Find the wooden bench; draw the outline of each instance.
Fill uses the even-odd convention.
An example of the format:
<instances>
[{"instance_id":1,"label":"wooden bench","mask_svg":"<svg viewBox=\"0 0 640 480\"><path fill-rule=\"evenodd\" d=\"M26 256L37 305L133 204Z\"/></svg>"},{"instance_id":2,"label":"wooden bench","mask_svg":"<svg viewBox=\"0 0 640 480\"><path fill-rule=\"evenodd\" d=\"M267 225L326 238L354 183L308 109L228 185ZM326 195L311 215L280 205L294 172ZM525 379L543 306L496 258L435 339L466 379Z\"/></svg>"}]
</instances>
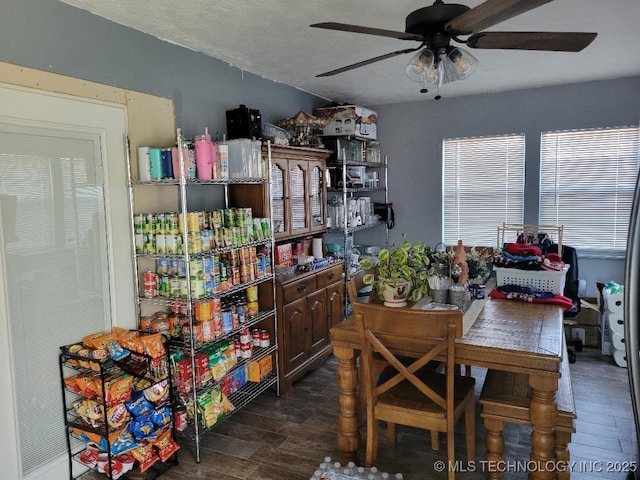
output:
<instances>
[{"instance_id":1,"label":"wooden bench","mask_svg":"<svg viewBox=\"0 0 640 480\"><path fill-rule=\"evenodd\" d=\"M486 430L486 461L491 462L488 466L497 465L504 460L504 444L503 431L505 422L526 425L531 425L529 404L530 400L530 392L527 375L489 369L486 376L480 397L481 413ZM569 369L569 364L565 344L565 350L560 368L561 376L558 382L558 387L556 398L558 413L555 430L556 444L556 460L559 466L567 466L565 470L557 472L557 479L570 479L570 473L568 467L570 457L568 445L571 441L571 436L575 431L576 412ZM490 471L489 479L502 479L502 471Z\"/></svg>"}]
</instances>

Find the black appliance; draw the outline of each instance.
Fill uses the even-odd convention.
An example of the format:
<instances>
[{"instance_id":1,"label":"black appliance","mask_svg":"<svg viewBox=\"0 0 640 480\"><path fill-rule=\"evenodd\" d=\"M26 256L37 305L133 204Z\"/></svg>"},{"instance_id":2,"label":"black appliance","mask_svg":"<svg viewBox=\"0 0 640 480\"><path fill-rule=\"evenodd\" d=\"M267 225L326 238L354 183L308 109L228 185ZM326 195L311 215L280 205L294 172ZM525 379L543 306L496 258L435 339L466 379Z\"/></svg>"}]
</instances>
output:
<instances>
[{"instance_id":1,"label":"black appliance","mask_svg":"<svg viewBox=\"0 0 640 480\"><path fill-rule=\"evenodd\" d=\"M229 139L245 138L254 139L260 139L262 135L261 115L259 110L246 108L246 106L241 104L237 109L226 111L227 129L227 135Z\"/></svg>"}]
</instances>

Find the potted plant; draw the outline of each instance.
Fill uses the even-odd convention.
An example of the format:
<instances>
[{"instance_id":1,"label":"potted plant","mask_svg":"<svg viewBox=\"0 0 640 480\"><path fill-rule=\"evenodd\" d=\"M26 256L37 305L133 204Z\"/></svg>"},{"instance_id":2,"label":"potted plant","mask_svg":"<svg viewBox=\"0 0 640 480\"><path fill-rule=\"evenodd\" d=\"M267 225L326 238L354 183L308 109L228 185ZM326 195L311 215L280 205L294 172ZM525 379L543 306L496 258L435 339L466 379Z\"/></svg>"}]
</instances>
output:
<instances>
[{"instance_id":1,"label":"potted plant","mask_svg":"<svg viewBox=\"0 0 640 480\"><path fill-rule=\"evenodd\" d=\"M396 307L406 306L408 300L415 302L429 293L428 277L433 273L429 271L429 264L428 247L422 242L412 243L405 241L390 249L382 248L378 254L377 263L367 258L360 261L360 266L367 270L375 268L377 274L367 273L363 278L363 282L374 287L379 297L383 299L385 306Z\"/></svg>"}]
</instances>

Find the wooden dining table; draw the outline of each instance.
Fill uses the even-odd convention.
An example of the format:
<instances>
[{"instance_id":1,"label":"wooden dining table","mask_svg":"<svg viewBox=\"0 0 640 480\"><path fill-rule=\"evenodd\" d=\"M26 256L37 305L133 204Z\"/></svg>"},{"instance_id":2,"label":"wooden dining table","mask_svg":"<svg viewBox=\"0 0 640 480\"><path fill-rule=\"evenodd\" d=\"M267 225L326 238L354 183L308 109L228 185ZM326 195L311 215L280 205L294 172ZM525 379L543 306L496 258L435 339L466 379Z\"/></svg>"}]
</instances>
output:
<instances>
[{"instance_id":1,"label":"wooden dining table","mask_svg":"<svg viewBox=\"0 0 640 480\"><path fill-rule=\"evenodd\" d=\"M555 431L557 413L556 396L564 341L562 308L554 305L488 298L473 301L463 316L463 336L457 339L455 354L456 364L488 368L526 374L531 391L530 406L532 429L530 460L527 464L530 479L554 479ZM357 412L357 396L358 372L356 359L361 349L353 315L331 329L331 338L334 354L338 360L339 409L337 447L343 460L357 460L359 419ZM395 353L411 356L419 356L426 346L420 338L414 338L393 347ZM424 304L419 303L411 308L424 308Z\"/></svg>"}]
</instances>

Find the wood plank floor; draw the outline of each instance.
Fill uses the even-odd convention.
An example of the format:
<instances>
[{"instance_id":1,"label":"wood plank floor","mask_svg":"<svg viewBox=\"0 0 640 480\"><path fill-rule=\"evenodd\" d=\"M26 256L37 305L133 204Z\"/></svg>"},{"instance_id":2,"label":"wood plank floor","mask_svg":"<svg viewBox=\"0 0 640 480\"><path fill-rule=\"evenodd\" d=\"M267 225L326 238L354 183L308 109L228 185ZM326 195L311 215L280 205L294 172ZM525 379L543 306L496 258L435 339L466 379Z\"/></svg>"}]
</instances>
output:
<instances>
[{"instance_id":1,"label":"wood plank floor","mask_svg":"<svg viewBox=\"0 0 640 480\"><path fill-rule=\"evenodd\" d=\"M336 457L335 444L338 407L336 373L337 362L332 356L324 365L297 382L291 396L279 398L269 391L201 438L201 463L195 463L191 442L181 441L179 464L161 476L165 480L219 479L234 480L307 480L326 456ZM570 449L573 466L571 479L626 479L626 473L621 472L619 466L625 462L636 461L637 444L626 369L615 366L608 357L601 356L599 350L586 348L578 354L577 362L570 365L578 418ZM435 479L446 478L446 474L434 472L434 462L446 458L446 445L443 437L439 452L431 449L428 432L398 427L398 446L391 450L386 444L386 434L382 428L377 465L380 471L392 473L401 472L407 480ZM530 448L530 427L507 425L505 432L505 452L512 471L505 474L504 479L525 479L527 474L521 467L528 459ZM457 474L458 479L482 479L488 476L482 469L485 450L484 441L485 431L478 413L476 472L465 462L464 427L462 421L457 424L456 451L464 470ZM473 374L477 380L477 395L480 391L485 371L475 367ZM364 459L364 449L361 445L359 457Z\"/></svg>"}]
</instances>

